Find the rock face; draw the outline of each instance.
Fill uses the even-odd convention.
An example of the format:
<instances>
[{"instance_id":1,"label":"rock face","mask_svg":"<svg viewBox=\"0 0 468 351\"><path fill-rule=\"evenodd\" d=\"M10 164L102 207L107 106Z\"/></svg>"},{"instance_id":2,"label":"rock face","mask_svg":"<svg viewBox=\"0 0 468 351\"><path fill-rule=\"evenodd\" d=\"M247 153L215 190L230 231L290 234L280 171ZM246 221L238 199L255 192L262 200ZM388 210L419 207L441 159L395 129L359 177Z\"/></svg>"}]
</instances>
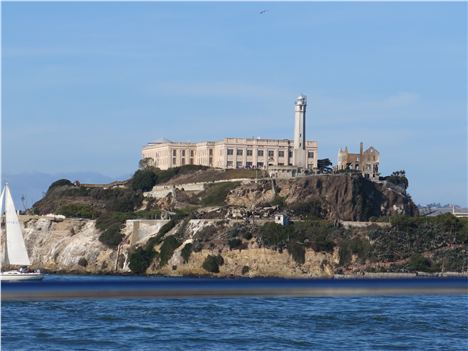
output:
<instances>
[{"instance_id":1,"label":"rock face","mask_svg":"<svg viewBox=\"0 0 468 351\"><path fill-rule=\"evenodd\" d=\"M285 203L292 209L305 204L310 204L317 209L317 215L332 219L351 221L366 221L373 217L389 216L399 214L413 216L418 214L417 208L410 198L402 189L385 182L377 183L357 175L341 174L337 175L329 175L306 177L287 180L276 180L274 187L269 182L255 183L239 187L228 196L228 204L242 206L249 208L273 201L276 195L285 199Z\"/></svg>"},{"instance_id":2,"label":"rock face","mask_svg":"<svg viewBox=\"0 0 468 351\"><path fill-rule=\"evenodd\" d=\"M123 231L126 235L126 239L118 249L113 250L100 243L98 239L99 233L95 227L95 221L82 219L67 219L58 221L50 218L37 216L22 216L24 227L24 235L30 257L33 264L31 268L39 268L50 272L107 274L114 273L122 274L131 273L128 267L128 255L135 247L132 243L134 237L141 237L142 233L133 230L134 223L127 223L127 227ZM197 252L192 252L188 262L184 262L181 252L185 245L192 242L209 226L226 229L235 224L217 220L191 220L185 228L185 240L174 252L167 265L160 267L153 264L147 270L147 274L161 274L170 276L193 275L206 275L211 274L202 268L204 261L208 255L223 255L224 262L216 276L250 276L302 277L325 276L333 275L333 265L339 261L337 251L332 254L306 250L304 264L298 265L286 251L280 252L271 249L258 247L253 238L247 248L231 250L227 247L216 246L211 249L203 249ZM151 233L151 228L147 225L140 229L146 234ZM159 223L155 223L153 235L157 233L160 227ZM216 242L216 235L212 242Z\"/></svg>"},{"instance_id":3,"label":"rock face","mask_svg":"<svg viewBox=\"0 0 468 351\"><path fill-rule=\"evenodd\" d=\"M73 219L57 220L52 218L35 216L22 216L24 227L24 237L33 268L38 268L50 271L69 272L96 273L110 273L115 271L115 261L117 257L117 252L100 243L98 239L99 233L95 227L95 221L80 219Z\"/></svg>"}]
</instances>

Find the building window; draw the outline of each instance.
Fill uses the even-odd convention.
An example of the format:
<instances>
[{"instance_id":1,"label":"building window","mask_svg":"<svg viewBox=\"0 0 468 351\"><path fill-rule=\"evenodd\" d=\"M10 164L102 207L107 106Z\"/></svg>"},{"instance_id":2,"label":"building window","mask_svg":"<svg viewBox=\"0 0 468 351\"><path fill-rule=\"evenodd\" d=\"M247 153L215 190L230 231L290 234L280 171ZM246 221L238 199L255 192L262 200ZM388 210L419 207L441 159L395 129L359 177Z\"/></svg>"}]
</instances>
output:
<instances>
[{"instance_id":1,"label":"building window","mask_svg":"<svg viewBox=\"0 0 468 351\"><path fill-rule=\"evenodd\" d=\"M308 151L308 158L314 158L314 152L312 151Z\"/></svg>"},{"instance_id":2,"label":"building window","mask_svg":"<svg viewBox=\"0 0 468 351\"><path fill-rule=\"evenodd\" d=\"M177 164L176 163L176 159L174 156L172 160L173 165Z\"/></svg>"},{"instance_id":3,"label":"building window","mask_svg":"<svg viewBox=\"0 0 468 351\"><path fill-rule=\"evenodd\" d=\"M236 152L237 156L242 156L243 154L243 150L241 149L237 149L237 154Z\"/></svg>"},{"instance_id":4,"label":"building window","mask_svg":"<svg viewBox=\"0 0 468 351\"><path fill-rule=\"evenodd\" d=\"M268 153L268 157L274 157L274 151L273 150L269 150Z\"/></svg>"},{"instance_id":5,"label":"building window","mask_svg":"<svg viewBox=\"0 0 468 351\"><path fill-rule=\"evenodd\" d=\"M278 163L278 166L284 166L284 163Z\"/></svg>"},{"instance_id":6,"label":"building window","mask_svg":"<svg viewBox=\"0 0 468 351\"><path fill-rule=\"evenodd\" d=\"M252 162L246 162L246 166L247 168L251 168L252 166Z\"/></svg>"},{"instance_id":7,"label":"building window","mask_svg":"<svg viewBox=\"0 0 468 351\"><path fill-rule=\"evenodd\" d=\"M173 155L175 158L176 154L176 150L173 150Z\"/></svg>"},{"instance_id":8,"label":"building window","mask_svg":"<svg viewBox=\"0 0 468 351\"><path fill-rule=\"evenodd\" d=\"M257 155L261 157L264 155L264 151L262 150L258 150Z\"/></svg>"},{"instance_id":9,"label":"building window","mask_svg":"<svg viewBox=\"0 0 468 351\"><path fill-rule=\"evenodd\" d=\"M190 158L190 163L192 166L194 162L193 158Z\"/></svg>"},{"instance_id":10,"label":"building window","mask_svg":"<svg viewBox=\"0 0 468 351\"><path fill-rule=\"evenodd\" d=\"M292 158L293 156L293 152L291 151L289 151L289 158Z\"/></svg>"},{"instance_id":11,"label":"building window","mask_svg":"<svg viewBox=\"0 0 468 351\"><path fill-rule=\"evenodd\" d=\"M227 167L232 167L233 165L233 161L227 161Z\"/></svg>"},{"instance_id":12,"label":"building window","mask_svg":"<svg viewBox=\"0 0 468 351\"><path fill-rule=\"evenodd\" d=\"M182 156L185 157L185 150L182 150Z\"/></svg>"},{"instance_id":13,"label":"building window","mask_svg":"<svg viewBox=\"0 0 468 351\"><path fill-rule=\"evenodd\" d=\"M284 151L278 151L278 157L284 157Z\"/></svg>"},{"instance_id":14,"label":"building window","mask_svg":"<svg viewBox=\"0 0 468 351\"><path fill-rule=\"evenodd\" d=\"M263 162L257 162L257 167L259 168L263 168L264 164Z\"/></svg>"},{"instance_id":15,"label":"building window","mask_svg":"<svg viewBox=\"0 0 468 351\"><path fill-rule=\"evenodd\" d=\"M192 150L190 150L190 156L193 157L194 155L194 151Z\"/></svg>"},{"instance_id":16,"label":"building window","mask_svg":"<svg viewBox=\"0 0 468 351\"><path fill-rule=\"evenodd\" d=\"M227 149L227 155L233 155L233 149Z\"/></svg>"},{"instance_id":17,"label":"building window","mask_svg":"<svg viewBox=\"0 0 468 351\"><path fill-rule=\"evenodd\" d=\"M213 160L211 156L209 159L209 165L211 166L213 162Z\"/></svg>"},{"instance_id":18,"label":"building window","mask_svg":"<svg viewBox=\"0 0 468 351\"><path fill-rule=\"evenodd\" d=\"M213 149L209 149L209 156L212 156L213 154Z\"/></svg>"},{"instance_id":19,"label":"building window","mask_svg":"<svg viewBox=\"0 0 468 351\"><path fill-rule=\"evenodd\" d=\"M238 162L240 161L236 162L236 168L242 168L242 162Z\"/></svg>"},{"instance_id":20,"label":"building window","mask_svg":"<svg viewBox=\"0 0 468 351\"><path fill-rule=\"evenodd\" d=\"M181 160L181 164L184 165L185 165L185 158L182 158Z\"/></svg>"},{"instance_id":21,"label":"building window","mask_svg":"<svg viewBox=\"0 0 468 351\"><path fill-rule=\"evenodd\" d=\"M249 149L247 149L246 153L247 151L247 156L252 156L253 154L253 150Z\"/></svg>"}]
</instances>

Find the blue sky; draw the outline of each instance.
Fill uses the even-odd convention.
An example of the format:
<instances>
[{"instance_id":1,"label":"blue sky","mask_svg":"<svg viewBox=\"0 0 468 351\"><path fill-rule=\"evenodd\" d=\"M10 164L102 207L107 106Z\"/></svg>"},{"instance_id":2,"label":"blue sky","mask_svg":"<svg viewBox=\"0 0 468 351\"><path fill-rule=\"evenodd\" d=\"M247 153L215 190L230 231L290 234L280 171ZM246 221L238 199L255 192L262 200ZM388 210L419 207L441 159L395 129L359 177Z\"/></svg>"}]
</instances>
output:
<instances>
[{"instance_id":1,"label":"blue sky","mask_svg":"<svg viewBox=\"0 0 468 351\"><path fill-rule=\"evenodd\" d=\"M307 136L319 142L319 158L329 158L335 163L339 147L347 145L357 152L360 141L381 151L381 170L386 174L405 168L410 179L410 192L417 203L437 202L467 205L467 3L93 3L77 3L2 3L2 166L5 173L43 172L50 173L88 171L114 176L132 173L137 166L141 148L146 142L163 137L186 141L215 140L230 136L247 137L292 138L294 98L302 92L308 96Z\"/></svg>"}]
</instances>

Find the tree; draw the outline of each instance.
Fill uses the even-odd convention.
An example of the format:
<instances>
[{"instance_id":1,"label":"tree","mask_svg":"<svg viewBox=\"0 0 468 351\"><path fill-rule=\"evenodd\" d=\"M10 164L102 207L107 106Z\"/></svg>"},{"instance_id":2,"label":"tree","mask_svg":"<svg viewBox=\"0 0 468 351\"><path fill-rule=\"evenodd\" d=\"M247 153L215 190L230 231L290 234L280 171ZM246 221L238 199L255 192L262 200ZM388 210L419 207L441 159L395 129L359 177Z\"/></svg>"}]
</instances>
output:
<instances>
[{"instance_id":1,"label":"tree","mask_svg":"<svg viewBox=\"0 0 468 351\"><path fill-rule=\"evenodd\" d=\"M147 191L151 190L156 183L157 181L157 176L154 171L150 168L146 168L146 169L137 170L134 174L132 178L131 184L133 190L138 190Z\"/></svg>"},{"instance_id":2,"label":"tree","mask_svg":"<svg viewBox=\"0 0 468 351\"><path fill-rule=\"evenodd\" d=\"M409 186L409 182L406 176L406 174L405 170L401 170L397 171L394 171L390 176L384 177L384 181L385 180L389 182L401 187L406 190Z\"/></svg>"},{"instance_id":3,"label":"tree","mask_svg":"<svg viewBox=\"0 0 468 351\"><path fill-rule=\"evenodd\" d=\"M154 165L154 160L151 158L144 158L139 161L139 168L142 169L143 169L155 166Z\"/></svg>"}]
</instances>

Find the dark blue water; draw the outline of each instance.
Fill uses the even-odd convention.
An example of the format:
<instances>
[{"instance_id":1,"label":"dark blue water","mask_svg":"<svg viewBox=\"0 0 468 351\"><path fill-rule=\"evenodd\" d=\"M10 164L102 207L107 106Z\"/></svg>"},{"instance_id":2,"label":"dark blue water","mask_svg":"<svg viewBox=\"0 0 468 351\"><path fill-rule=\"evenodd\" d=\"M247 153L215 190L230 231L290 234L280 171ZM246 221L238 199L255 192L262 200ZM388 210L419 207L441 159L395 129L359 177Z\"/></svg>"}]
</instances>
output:
<instances>
[{"instance_id":1,"label":"dark blue water","mask_svg":"<svg viewBox=\"0 0 468 351\"><path fill-rule=\"evenodd\" d=\"M448 294L405 294L404 288L401 295L382 296L290 297L213 297L149 298L84 298L34 299L22 301L7 300L2 302L2 350L263 350L310 349L387 350L468 350L468 298L466 293ZM78 278L84 288L97 282L116 282L113 278L86 278ZM56 277L48 280L75 283L77 278ZM215 281L219 285L237 284L236 281ZM120 278L116 281L136 282L142 279ZM171 281L182 281L159 279L166 284ZM12 287L3 285L3 292Z\"/></svg>"}]
</instances>

